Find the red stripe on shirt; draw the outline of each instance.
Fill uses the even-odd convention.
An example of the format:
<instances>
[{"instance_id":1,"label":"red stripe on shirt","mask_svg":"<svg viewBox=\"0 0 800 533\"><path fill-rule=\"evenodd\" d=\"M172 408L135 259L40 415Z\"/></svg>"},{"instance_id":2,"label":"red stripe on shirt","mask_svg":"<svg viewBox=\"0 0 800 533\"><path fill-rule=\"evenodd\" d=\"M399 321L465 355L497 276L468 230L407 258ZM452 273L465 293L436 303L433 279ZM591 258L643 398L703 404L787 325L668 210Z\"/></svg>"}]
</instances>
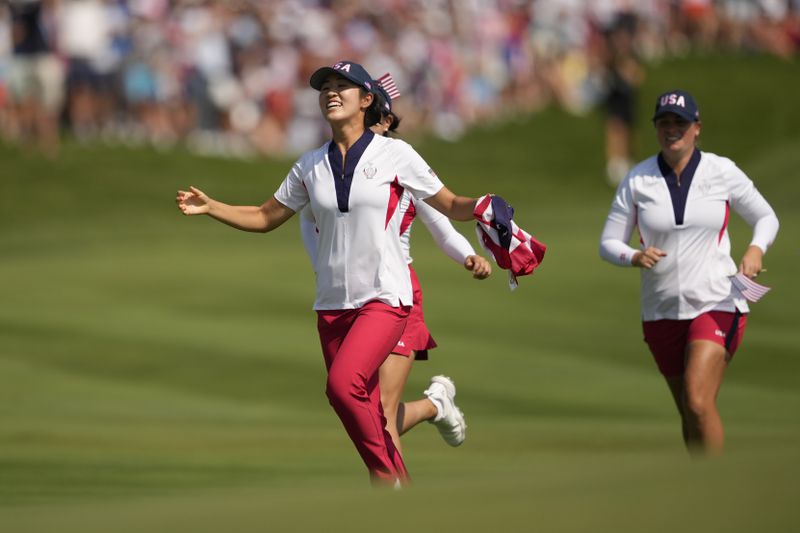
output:
<instances>
[{"instance_id":1,"label":"red stripe on shirt","mask_svg":"<svg viewBox=\"0 0 800 533\"><path fill-rule=\"evenodd\" d=\"M644 246L643 236L642 236L640 228L638 226L638 206L634 206L634 227L636 227L637 231L639 234L639 241L642 246Z\"/></svg>"},{"instance_id":2,"label":"red stripe on shirt","mask_svg":"<svg viewBox=\"0 0 800 533\"><path fill-rule=\"evenodd\" d=\"M729 218L729 209L730 211L729 203L730 202L726 201L725 206L725 213L723 225L719 233L718 238L718 244L720 243L723 236L726 230L728 224Z\"/></svg>"},{"instance_id":3,"label":"red stripe on shirt","mask_svg":"<svg viewBox=\"0 0 800 533\"><path fill-rule=\"evenodd\" d=\"M400 227L399 235L403 235L408 229L411 225L416 214L416 210L413 201L410 201L409 206L403 216Z\"/></svg>"},{"instance_id":4,"label":"red stripe on shirt","mask_svg":"<svg viewBox=\"0 0 800 533\"><path fill-rule=\"evenodd\" d=\"M390 194L385 222L385 229L387 228L390 221L397 209L401 197L404 191L403 187L399 184L397 176L395 176L394 181L390 185Z\"/></svg>"}]
</instances>

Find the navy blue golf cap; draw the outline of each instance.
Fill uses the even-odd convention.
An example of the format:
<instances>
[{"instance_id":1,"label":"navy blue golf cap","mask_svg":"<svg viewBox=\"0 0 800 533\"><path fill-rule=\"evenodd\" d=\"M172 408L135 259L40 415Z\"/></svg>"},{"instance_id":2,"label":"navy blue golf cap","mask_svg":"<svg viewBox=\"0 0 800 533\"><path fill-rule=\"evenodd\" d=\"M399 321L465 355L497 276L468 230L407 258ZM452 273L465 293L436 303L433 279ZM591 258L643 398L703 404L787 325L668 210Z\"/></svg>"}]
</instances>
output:
<instances>
[{"instance_id":1,"label":"navy blue golf cap","mask_svg":"<svg viewBox=\"0 0 800 533\"><path fill-rule=\"evenodd\" d=\"M655 112L653 118L654 121L666 113L673 113L691 122L696 122L700 120L700 116L699 109L694 98L688 92L681 90L674 90L666 92L659 96L656 101Z\"/></svg>"},{"instance_id":2,"label":"navy blue golf cap","mask_svg":"<svg viewBox=\"0 0 800 533\"><path fill-rule=\"evenodd\" d=\"M392 112L392 100L385 88L377 80L373 80L374 92L378 93L382 96L384 103L383 107L384 109L384 114Z\"/></svg>"},{"instance_id":3,"label":"navy blue golf cap","mask_svg":"<svg viewBox=\"0 0 800 533\"><path fill-rule=\"evenodd\" d=\"M366 70L360 64L350 61L343 60L336 63L332 66L319 68L313 73L310 79L310 84L313 89L320 90L323 82L330 74L336 74L369 91L373 91L374 84L372 78Z\"/></svg>"}]
</instances>

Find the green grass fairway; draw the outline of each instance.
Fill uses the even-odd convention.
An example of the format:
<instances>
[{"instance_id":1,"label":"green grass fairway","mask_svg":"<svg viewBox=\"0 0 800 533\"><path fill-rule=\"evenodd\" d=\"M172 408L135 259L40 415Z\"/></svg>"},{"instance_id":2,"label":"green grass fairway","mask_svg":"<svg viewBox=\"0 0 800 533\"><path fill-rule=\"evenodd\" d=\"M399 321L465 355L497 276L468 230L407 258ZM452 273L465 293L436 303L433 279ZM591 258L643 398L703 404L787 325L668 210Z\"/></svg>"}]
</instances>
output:
<instances>
[{"instance_id":1,"label":"green grass fairway","mask_svg":"<svg viewBox=\"0 0 800 533\"><path fill-rule=\"evenodd\" d=\"M206 218L185 218L174 207L175 190L192 184L229 203L259 203L274 192L292 162L237 162L119 148L66 146L57 162L0 146L0 533L346 532L663 532L786 533L800 531L800 347L798 321L800 242L800 114L798 65L770 58L741 56L694 58L666 63L650 70L640 103L639 156L657 151L649 116L656 93L679 86L694 92L703 113L703 149L733 158L753 179L778 212L783 227L759 280L775 289L754 307L744 343L728 373L719 399L727 431L727 453L719 459L691 461L684 452L671 399L640 337L637 271L609 266L597 256L598 239L613 193L604 180L602 115L578 118L552 109L502 126L485 125L457 143L420 139L414 143L452 190L465 194L499 193L514 203L519 224L550 246L543 267L511 293L504 272L478 283L437 250L425 230L418 227L412 252L426 295L426 316L440 347L413 371L407 396L416 398L433 374L452 375L469 425L467 442L457 450L446 446L431 425L423 424L405 438L406 460L416 483L405 492L372 491L364 468L324 396L324 370L312 313L313 277L301 244L296 220L270 235L240 233ZM737 260L748 244L749 230L737 217L731 227ZM473 226L458 226L474 242Z\"/></svg>"}]
</instances>

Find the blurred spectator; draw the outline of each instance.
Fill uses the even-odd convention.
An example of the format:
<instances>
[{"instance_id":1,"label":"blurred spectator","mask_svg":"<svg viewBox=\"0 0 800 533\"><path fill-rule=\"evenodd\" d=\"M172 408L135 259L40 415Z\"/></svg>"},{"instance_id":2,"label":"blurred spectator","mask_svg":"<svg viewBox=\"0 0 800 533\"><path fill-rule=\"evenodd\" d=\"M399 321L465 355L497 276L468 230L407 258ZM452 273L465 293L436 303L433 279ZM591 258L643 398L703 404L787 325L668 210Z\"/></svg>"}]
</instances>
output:
<instances>
[{"instance_id":1,"label":"blurred spectator","mask_svg":"<svg viewBox=\"0 0 800 533\"><path fill-rule=\"evenodd\" d=\"M752 26L753 36L756 43L756 47L776 55L787 58L792 57L796 50L797 43L793 40L790 33L786 31L786 22L790 20L791 10L791 3L786 0L758 0L758 15L755 22Z\"/></svg>"},{"instance_id":2,"label":"blurred spectator","mask_svg":"<svg viewBox=\"0 0 800 533\"><path fill-rule=\"evenodd\" d=\"M718 11L713 4L713 0L681 0L678 5L679 31L684 34L687 41L702 51L708 51L713 48L719 31L719 22Z\"/></svg>"},{"instance_id":3,"label":"blurred spectator","mask_svg":"<svg viewBox=\"0 0 800 533\"><path fill-rule=\"evenodd\" d=\"M47 155L56 155L59 146L58 116L62 101L63 70L53 51L52 28L50 21L51 7L48 2L36 0L10 0L7 4L10 25L11 55L7 65L8 113L5 119L6 132L11 138L25 142L32 138L34 144Z\"/></svg>"},{"instance_id":4,"label":"blurred spectator","mask_svg":"<svg viewBox=\"0 0 800 533\"><path fill-rule=\"evenodd\" d=\"M610 27L605 30L604 35L606 95L604 101L606 116L606 174L608 182L615 187L625 176L633 163L633 132L636 122L636 109L638 90L644 78L644 69L641 65L636 51L637 17L635 13L628 11L622 11L617 14Z\"/></svg>"},{"instance_id":5,"label":"blurred spectator","mask_svg":"<svg viewBox=\"0 0 800 533\"><path fill-rule=\"evenodd\" d=\"M102 128L113 119L115 91L114 73L120 62L112 46L112 30L109 4L100 0L61 0L57 14L57 30L59 53L66 58L67 70L66 96L67 100L67 114L72 132L78 139L87 140L97 136Z\"/></svg>"},{"instance_id":6,"label":"blurred spectator","mask_svg":"<svg viewBox=\"0 0 800 533\"><path fill-rule=\"evenodd\" d=\"M0 0L0 132L9 139L35 139L51 153L59 140L54 119L61 111L70 132L78 139L171 146L180 141L198 152L240 156L298 154L323 141L326 126L312 110L317 96L305 83L313 67L345 57L369 66L374 72L391 72L407 96L401 104L406 131L425 130L455 141L471 124L505 119L555 103L571 113L584 114L602 105L608 113L607 142L609 177L613 182L628 164L635 95L645 63L666 55L723 48L761 51L789 58L796 54L800 40L799 0L341 0Z\"/></svg>"}]
</instances>

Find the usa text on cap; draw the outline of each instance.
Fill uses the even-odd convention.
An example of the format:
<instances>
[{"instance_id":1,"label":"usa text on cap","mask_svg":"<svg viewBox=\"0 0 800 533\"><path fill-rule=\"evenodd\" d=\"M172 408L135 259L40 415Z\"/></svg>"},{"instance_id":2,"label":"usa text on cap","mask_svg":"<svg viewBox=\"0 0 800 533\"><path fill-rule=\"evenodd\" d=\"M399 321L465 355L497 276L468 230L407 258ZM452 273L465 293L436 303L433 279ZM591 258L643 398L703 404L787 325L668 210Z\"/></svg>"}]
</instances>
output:
<instances>
[{"instance_id":1,"label":"usa text on cap","mask_svg":"<svg viewBox=\"0 0 800 533\"><path fill-rule=\"evenodd\" d=\"M350 61L343 60L336 63L330 67L322 67L316 70L312 75L310 79L310 84L313 89L320 90L323 82L330 74L336 74L370 91L372 90L373 84L371 76L360 64Z\"/></svg>"},{"instance_id":2,"label":"usa text on cap","mask_svg":"<svg viewBox=\"0 0 800 533\"><path fill-rule=\"evenodd\" d=\"M673 113L691 122L695 122L700 120L700 116L698 107L692 95L685 91L681 90L673 90L664 93L656 99L655 112L653 118L655 120L667 113Z\"/></svg>"}]
</instances>

